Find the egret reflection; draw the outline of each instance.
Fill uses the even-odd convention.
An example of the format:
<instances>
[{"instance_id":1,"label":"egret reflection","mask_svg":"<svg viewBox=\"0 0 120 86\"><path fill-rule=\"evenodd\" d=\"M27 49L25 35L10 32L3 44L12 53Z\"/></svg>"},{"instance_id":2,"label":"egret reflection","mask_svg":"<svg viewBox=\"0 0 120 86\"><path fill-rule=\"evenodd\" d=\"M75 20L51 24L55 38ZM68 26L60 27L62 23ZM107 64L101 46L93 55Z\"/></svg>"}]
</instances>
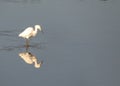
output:
<instances>
[{"instance_id":1,"label":"egret reflection","mask_svg":"<svg viewBox=\"0 0 120 86\"><path fill-rule=\"evenodd\" d=\"M28 49L30 48L28 46L24 47L26 48L26 51L24 52L19 53L19 55L21 58L22 59L28 64L33 64L35 68L40 68L43 63L43 61L38 61L37 57L30 52L29 51Z\"/></svg>"},{"instance_id":2,"label":"egret reflection","mask_svg":"<svg viewBox=\"0 0 120 86\"><path fill-rule=\"evenodd\" d=\"M28 64L34 64L35 69L36 68L40 68L43 62L43 61L38 62L37 57L36 59L36 55L35 57L32 53L28 52L22 52L18 54L20 55L19 56Z\"/></svg>"},{"instance_id":3,"label":"egret reflection","mask_svg":"<svg viewBox=\"0 0 120 86\"><path fill-rule=\"evenodd\" d=\"M18 54L22 60L24 60L25 63L29 64L33 64L35 68L40 68L43 63L43 61L39 61L38 58L29 51L29 48L33 48L38 49L40 48L40 44L38 43L39 44L30 45L29 47L24 45L16 46L8 46L1 48L0 47L0 51L12 51L17 49L20 50L24 48L25 48L25 51L23 52L21 52Z\"/></svg>"}]
</instances>

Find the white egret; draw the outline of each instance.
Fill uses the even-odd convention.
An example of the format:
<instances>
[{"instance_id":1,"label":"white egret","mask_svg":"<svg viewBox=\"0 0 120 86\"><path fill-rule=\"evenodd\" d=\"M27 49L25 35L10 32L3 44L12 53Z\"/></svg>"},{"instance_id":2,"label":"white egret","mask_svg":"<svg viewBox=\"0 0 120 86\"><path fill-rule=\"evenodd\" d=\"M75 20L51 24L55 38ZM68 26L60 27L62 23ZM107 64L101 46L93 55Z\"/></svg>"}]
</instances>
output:
<instances>
[{"instance_id":1,"label":"white egret","mask_svg":"<svg viewBox=\"0 0 120 86\"><path fill-rule=\"evenodd\" d=\"M43 62L41 60L38 64L37 59L37 58L29 52L21 52L23 53L19 53L19 56L28 64L34 64L35 69L36 68L40 68Z\"/></svg>"},{"instance_id":2,"label":"white egret","mask_svg":"<svg viewBox=\"0 0 120 86\"><path fill-rule=\"evenodd\" d=\"M33 27L29 27L27 28L17 36L24 38L25 40L26 38L26 44L29 46L28 40L32 37L36 36L38 30L42 31L41 26L39 25L35 25L33 29Z\"/></svg>"}]
</instances>

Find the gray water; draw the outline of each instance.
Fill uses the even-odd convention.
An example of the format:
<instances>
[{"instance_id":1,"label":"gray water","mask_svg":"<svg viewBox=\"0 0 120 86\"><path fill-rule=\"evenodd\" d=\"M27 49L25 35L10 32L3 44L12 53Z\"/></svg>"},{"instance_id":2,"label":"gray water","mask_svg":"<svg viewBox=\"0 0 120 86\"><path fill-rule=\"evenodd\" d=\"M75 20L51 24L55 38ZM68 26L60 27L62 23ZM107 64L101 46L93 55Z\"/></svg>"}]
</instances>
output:
<instances>
[{"instance_id":1,"label":"gray water","mask_svg":"<svg viewBox=\"0 0 120 86\"><path fill-rule=\"evenodd\" d=\"M120 38L119 40L120 34L120 9L119 11L120 5L120 0L0 0L0 86L120 86ZM45 33L38 32L37 37L30 39L30 48L27 50L37 58L38 62L43 61L43 63L40 68L35 68L33 64L28 64L20 58L19 53L26 52L25 46L25 41L23 38L19 38L18 35L22 31L29 26L33 26L36 24L40 24Z\"/></svg>"}]
</instances>

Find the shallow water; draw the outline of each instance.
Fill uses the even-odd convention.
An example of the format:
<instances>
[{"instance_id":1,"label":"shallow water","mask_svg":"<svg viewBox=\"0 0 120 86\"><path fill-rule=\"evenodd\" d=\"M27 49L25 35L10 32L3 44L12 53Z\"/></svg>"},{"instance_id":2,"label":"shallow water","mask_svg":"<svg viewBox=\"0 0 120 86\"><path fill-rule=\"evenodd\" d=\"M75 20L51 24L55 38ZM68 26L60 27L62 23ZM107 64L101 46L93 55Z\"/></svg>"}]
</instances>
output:
<instances>
[{"instance_id":1,"label":"shallow water","mask_svg":"<svg viewBox=\"0 0 120 86\"><path fill-rule=\"evenodd\" d=\"M48 86L120 86L120 81L119 83L120 77L119 73L120 71L119 65L120 57L120 48L119 43L120 45L119 37L120 29L120 11L119 13L120 4L119 6L120 0L33 0L0 0L0 40L1 38L0 45L0 86L41 86L39 85ZM40 24L44 30L44 34L38 31L37 37L30 39L30 48L26 51L25 43L24 39L18 37L18 34L23 31L26 27L30 26L34 26L36 24ZM33 64L29 64L24 61L19 55L21 53L25 53L27 52L31 55L35 56L38 62L43 61L43 63L39 68L35 68Z\"/></svg>"}]
</instances>

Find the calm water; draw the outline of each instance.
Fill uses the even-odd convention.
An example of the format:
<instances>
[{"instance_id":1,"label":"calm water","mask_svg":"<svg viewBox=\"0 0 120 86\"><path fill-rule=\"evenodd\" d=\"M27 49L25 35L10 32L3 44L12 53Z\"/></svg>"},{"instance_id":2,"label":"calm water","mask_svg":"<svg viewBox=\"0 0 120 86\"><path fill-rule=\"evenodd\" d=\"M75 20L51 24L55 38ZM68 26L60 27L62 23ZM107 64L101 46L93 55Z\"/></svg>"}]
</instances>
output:
<instances>
[{"instance_id":1,"label":"calm water","mask_svg":"<svg viewBox=\"0 0 120 86\"><path fill-rule=\"evenodd\" d=\"M119 40L120 34L120 9L119 11L120 5L119 6L120 0L33 0L0 0L0 60L0 86L120 86L120 38ZM30 43L30 47L27 52L24 46L26 44L24 39L18 37L19 33L29 26L33 26L36 24L40 24L44 31L43 35L40 31L35 38L31 39ZM38 62L43 61L43 63L40 68L35 68L33 64L27 64L24 60L20 58L19 54L29 52L30 54L35 56Z\"/></svg>"}]
</instances>

